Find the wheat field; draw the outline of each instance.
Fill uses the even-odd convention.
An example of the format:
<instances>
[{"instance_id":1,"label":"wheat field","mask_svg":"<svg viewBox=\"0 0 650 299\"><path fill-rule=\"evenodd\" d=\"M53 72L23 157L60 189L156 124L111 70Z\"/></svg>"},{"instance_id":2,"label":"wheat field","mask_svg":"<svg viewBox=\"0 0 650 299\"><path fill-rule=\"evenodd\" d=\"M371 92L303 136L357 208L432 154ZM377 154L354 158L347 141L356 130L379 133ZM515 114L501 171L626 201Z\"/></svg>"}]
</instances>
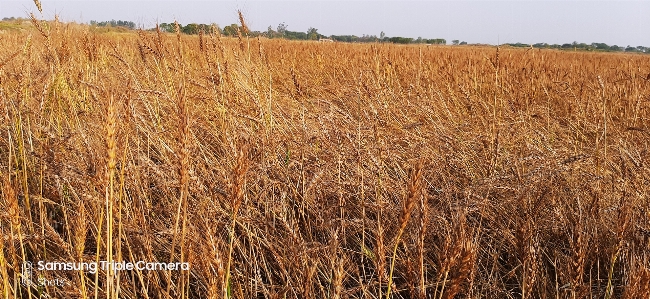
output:
<instances>
[{"instance_id":1,"label":"wheat field","mask_svg":"<svg viewBox=\"0 0 650 299\"><path fill-rule=\"evenodd\" d=\"M0 191L0 295L9 298L650 298L650 56L493 47L325 43L247 37L244 29L238 38L226 38L207 28L199 37L150 31L102 32L87 26L33 18L29 29L0 33ZM39 278L67 281L63 286L23 284L25 261L93 262L114 260L189 263L189 271L41 271Z\"/></svg>"}]
</instances>

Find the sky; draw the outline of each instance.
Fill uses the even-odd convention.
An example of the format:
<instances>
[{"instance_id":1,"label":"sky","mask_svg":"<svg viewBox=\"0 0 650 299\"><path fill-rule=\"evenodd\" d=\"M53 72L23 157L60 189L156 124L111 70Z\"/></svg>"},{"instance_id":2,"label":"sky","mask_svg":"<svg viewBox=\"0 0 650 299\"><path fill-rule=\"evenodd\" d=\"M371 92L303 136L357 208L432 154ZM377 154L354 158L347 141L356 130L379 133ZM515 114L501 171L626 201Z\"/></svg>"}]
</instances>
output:
<instances>
[{"instance_id":1,"label":"sky","mask_svg":"<svg viewBox=\"0 0 650 299\"><path fill-rule=\"evenodd\" d=\"M42 17L51 20L57 13L61 20L79 22L118 20L132 21L147 28L154 27L155 23L172 22L176 20L182 25L189 23L216 23L221 27L238 22L236 10L241 10L251 30L265 31L270 25L275 30L280 23L286 23L288 30L305 32L310 27L317 28L319 33L326 35L379 35L383 31L388 36L443 38L449 43L454 39L471 43L499 44L508 43L540 43L559 44L577 42L591 43L598 42L622 46L650 46L650 0L626 1L535 1L531 0L509 1L478 0L444 1L440 0L402 1L370 1L366 0L346 1L279 1L271 0L207 1L186 0L168 1L137 0L125 1L88 0L41 0L43 10ZM32 0L0 0L0 17L26 17L30 11L41 17Z\"/></svg>"}]
</instances>

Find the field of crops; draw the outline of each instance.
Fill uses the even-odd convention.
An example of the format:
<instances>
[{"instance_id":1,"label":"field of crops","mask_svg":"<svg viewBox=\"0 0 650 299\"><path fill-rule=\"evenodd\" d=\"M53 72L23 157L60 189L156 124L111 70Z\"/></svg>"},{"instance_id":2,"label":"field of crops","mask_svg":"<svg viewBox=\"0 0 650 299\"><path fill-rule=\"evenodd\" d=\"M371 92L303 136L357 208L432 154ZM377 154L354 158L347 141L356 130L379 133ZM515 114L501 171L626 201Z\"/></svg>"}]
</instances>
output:
<instances>
[{"instance_id":1,"label":"field of crops","mask_svg":"<svg viewBox=\"0 0 650 299\"><path fill-rule=\"evenodd\" d=\"M149 31L99 32L85 26L35 20L25 29L0 33L0 293L5 298L401 298L650 298L650 56L488 47L297 42L260 38L228 38L212 33L190 36ZM25 283L23 261L92 262L96 261L189 262L189 270L34 271L33 283ZM36 279L66 281L63 285L40 285Z\"/></svg>"}]
</instances>

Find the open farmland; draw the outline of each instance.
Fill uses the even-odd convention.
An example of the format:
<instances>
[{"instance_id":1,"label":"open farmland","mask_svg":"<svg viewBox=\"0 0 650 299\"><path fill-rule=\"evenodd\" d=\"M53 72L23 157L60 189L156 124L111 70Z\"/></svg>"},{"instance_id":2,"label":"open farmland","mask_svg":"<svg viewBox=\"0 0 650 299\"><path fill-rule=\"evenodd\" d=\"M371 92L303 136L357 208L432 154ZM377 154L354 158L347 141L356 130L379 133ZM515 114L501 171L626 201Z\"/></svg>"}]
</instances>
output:
<instances>
[{"instance_id":1,"label":"open farmland","mask_svg":"<svg viewBox=\"0 0 650 299\"><path fill-rule=\"evenodd\" d=\"M80 25L35 21L33 26L0 34L0 231L0 292L3 298L55 297L60 298L481 298L646 298L650 297L650 59L647 55L593 53L530 49L297 42L260 38L227 38L207 33L195 37L150 31L102 32ZM20 277L23 261L111 261L190 262L190 270L176 271L40 271L41 278L67 280L65 286L24 286Z\"/></svg>"}]
</instances>

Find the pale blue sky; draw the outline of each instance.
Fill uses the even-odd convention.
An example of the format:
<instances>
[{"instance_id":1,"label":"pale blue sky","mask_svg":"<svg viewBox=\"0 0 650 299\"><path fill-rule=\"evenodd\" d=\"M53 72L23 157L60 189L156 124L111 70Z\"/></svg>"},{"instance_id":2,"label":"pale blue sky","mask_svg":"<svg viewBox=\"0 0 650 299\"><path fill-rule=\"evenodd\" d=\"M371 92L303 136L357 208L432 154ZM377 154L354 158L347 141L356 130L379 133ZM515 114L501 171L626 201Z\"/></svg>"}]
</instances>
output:
<instances>
[{"instance_id":1,"label":"pale blue sky","mask_svg":"<svg viewBox=\"0 0 650 299\"><path fill-rule=\"evenodd\" d=\"M237 8L242 10L252 30L265 30L270 25L275 29L279 23L286 22L289 30L305 32L310 26L316 28L324 35L362 34L379 35L382 30L389 36L444 38L449 42L454 39L475 43L538 43L602 42L612 45L650 46L650 0L640 1L422 1L209 1L160 1L138 0L129 1L83 0L70 1L42 0L43 16L48 19L52 19L56 11L63 20L81 22L112 20L128 20L149 27L158 22L173 22L174 18L182 24L195 23L218 23L221 27L237 22ZM0 17L26 16L28 12L37 12L32 0L0 0Z\"/></svg>"}]
</instances>

